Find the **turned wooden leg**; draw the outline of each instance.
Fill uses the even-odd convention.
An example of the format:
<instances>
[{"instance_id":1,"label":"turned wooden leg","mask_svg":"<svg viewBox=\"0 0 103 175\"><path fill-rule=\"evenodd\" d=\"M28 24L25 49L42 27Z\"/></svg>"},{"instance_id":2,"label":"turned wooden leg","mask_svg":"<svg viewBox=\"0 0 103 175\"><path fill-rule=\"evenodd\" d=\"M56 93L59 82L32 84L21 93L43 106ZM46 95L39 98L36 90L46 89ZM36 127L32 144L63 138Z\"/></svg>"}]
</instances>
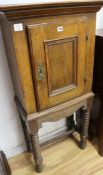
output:
<instances>
[{"instance_id":1,"label":"turned wooden leg","mask_svg":"<svg viewBox=\"0 0 103 175\"><path fill-rule=\"evenodd\" d=\"M38 127L35 121L31 121L29 124L30 129L30 133L32 146L32 150L35 163L36 169L37 172L41 172L43 167L42 164L43 159L42 158L40 148L39 140L38 131Z\"/></svg>"},{"instance_id":2,"label":"turned wooden leg","mask_svg":"<svg viewBox=\"0 0 103 175\"><path fill-rule=\"evenodd\" d=\"M31 135L32 146L33 150L33 155L35 162L37 172L41 172L42 170L42 158L40 150L39 142L38 133L37 132L33 135Z\"/></svg>"},{"instance_id":3,"label":"turned wooden leg","mask_svg":"<svg viewBox=\"0 0 103 175\"><path fill-rule=\"evenodd\" d=\"M81 133L81 127L82 123L81 125L82 119L82 112L81 107L76 113L76 125L75 129L80 135Z\"/></svg>"},{"instance_id":4,"label":"turned wooden leg","mask_svg":"<svg viewBox=\"0 0 103 175\"><path fill-rule=\"evenodd\" d=\"M84 108L83 107L82 114L82 123L81 136L81 141L80 145L81 149L84 149L86 147L87 141L88 132L89 122L90 114L88 110Z\"/></svg>"},{"instance_id":5,"label":"turned wooden leg","mask_svg":"<svg viewBox=\"0 0 103 175\"><path fill-rule=\"evenodd\" d=\"M31 140L29 132L27 126L26 121L23 120L21 116L20 117L21 121L24 134L27 147L28 152L31 152L32 150Z\"/></svg>"}]
</instances>

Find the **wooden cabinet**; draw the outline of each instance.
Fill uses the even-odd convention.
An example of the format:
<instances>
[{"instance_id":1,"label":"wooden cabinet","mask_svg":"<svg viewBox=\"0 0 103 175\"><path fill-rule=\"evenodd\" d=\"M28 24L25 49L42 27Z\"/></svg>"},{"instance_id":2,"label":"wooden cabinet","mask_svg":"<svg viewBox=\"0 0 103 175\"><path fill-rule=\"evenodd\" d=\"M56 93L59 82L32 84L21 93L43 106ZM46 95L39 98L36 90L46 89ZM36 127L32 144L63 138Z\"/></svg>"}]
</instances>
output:
<instances>
[{"instance_id":1,"label":"wooden cabinet","mask_svg":"<svg viewBox=\"0 0 103 175\"><path fill-rule=\"evenodd\" d=\"M0 16L4 41L14 87L16 96L15 99L23 127L28 149L33 151L33 153L37 171L42 171L42 160L38 135L38 130L43 122L50 121L54 121L68 117L81 108L82 123L80 135L81 135L81 148L85 148L88 132L89 116L88 101L93 95L91 88L93 75L93 63L95 35L95 26L96 12L100 9L103 4L103 0L98 1L94 0L86 1L68 1L61 2L47 3L37 3L35 0L34 4L5 6L0 6ZM72 131L68 131L68 134L75 132L73 127ZM49 142L48 140L44 145Z\"/></svg>"}]
</instances>

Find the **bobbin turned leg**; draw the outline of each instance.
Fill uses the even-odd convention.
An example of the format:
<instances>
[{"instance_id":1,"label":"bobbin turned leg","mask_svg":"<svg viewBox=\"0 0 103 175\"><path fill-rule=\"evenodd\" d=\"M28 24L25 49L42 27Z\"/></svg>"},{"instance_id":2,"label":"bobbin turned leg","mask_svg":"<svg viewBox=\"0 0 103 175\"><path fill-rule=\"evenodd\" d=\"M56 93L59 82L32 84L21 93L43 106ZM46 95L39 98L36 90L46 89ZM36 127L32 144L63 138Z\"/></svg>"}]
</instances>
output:
<instances>
[{"instance_id":1,"label":"bobbin turned leg","mask_svg":"<svg viewBox=\"0 0 103 175\"><path fill-rule=\"evenodd\" d=\"M41 154L39 141L38 132L38 127L36 122L35 121L31 121L30 123L29 121L30 134L31 138L32 150L35 163L36 169L37 172L41 172L42 170L42 162L43 160Z\"/></svg>"},{"instance_id":2,"label":"bobbin turned leg","mask_svg":"<svg viewBox=\"0 0 103 175\"><path fill-rule=\"evenodd\" d=\"M90 114L88 110L89 109L83 108L82 111L82 123L81 136L81 141L80 145L81 149L84 149L86 146L87 142L88 132L89 122Z\"/></svg>"},{"instance_id":3,"label":"bobbin turned leg","mask_svg":"<svg viewBox=\"0 0 103 175\"><path fill-rule=\"evenodd\" d=\"M32 150L31 140L30 136L27 125L26 121L23 120L20 114L20 117L21 121L24 134L27 148L28 152L31 152Z\"/></svg>"}]
</instances>

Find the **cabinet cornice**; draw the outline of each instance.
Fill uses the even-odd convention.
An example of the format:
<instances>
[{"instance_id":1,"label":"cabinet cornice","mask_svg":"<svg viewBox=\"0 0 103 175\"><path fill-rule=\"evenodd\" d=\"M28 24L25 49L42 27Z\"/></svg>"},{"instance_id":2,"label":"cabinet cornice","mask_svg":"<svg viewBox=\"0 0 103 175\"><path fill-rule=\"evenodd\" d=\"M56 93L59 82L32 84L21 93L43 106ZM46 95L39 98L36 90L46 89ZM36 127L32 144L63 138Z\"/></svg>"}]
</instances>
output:
<instances>
[{"instance_id":1,"label":"cabinet cornice","mask_svg":"<svg viewBox=\"0 0 103 175\"><path fill-rule=\"evenodd\" d=\"M71 14L89 13L96 13L100 9L103 4L103 0L99 1L92 0L90 1L76 1L76 2L72 0L73 1L67 1L56 3L58 2L50 3L40 3L30 4L12 5L1 5L0 7L0 11L4 13L8 20L17 20L26 18L46 16L57 15L62 14L60 15Z\"/></svg>"}]
</instances>

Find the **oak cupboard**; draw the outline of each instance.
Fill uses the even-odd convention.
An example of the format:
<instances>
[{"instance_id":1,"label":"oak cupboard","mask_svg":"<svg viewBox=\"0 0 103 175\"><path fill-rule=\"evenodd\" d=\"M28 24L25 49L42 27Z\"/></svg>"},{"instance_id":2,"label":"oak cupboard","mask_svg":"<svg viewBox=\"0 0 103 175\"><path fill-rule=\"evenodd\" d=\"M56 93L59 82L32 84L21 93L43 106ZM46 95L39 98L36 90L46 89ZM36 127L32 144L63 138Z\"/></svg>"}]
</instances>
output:
<instances>
[{"instance_id":1,"label":"oak cupboard","mask_svg":"<svg viewBox=\"0 0 103 175\"><path fill-rule=\"evenodd\" d=\"M39 3L36 1L32 4L10 5L0 6L0 18L5 46L7 56L15 91L15 99L20 116L24 131L28 150L33 152L36 169L38 172L42 171L42 158L40 150L40 146L41 146L51 143L52 140L44 142L40 145L38 135L38 131L43 122L54 121L71 116L75 112L80 109L81 111L82 122L80 134L81 141L80 142L80 146L82 149L86 147L86 142L88 133L89 117L89 113L90 107L89 102L93 95L91 88L92 84L93 70L94 50L95 34L96 12L100 9L103 4L103 0L81 0L77 1L73 0L72 1L66 0L68 1L56 2L44 2ZM65 133L61 133L54 141L65 135L73 133L75 131L74 127Z\"/></svg>"}]
</instances>

